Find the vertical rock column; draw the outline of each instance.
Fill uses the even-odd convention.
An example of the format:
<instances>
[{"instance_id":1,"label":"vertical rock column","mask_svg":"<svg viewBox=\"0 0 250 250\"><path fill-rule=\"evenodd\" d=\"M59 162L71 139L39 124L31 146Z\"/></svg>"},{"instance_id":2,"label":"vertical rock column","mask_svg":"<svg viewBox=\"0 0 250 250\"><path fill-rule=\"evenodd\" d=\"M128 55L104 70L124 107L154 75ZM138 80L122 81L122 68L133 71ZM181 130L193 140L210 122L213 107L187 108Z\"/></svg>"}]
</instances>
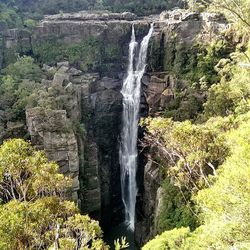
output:
<instances>
[{"instance_id":1,"label":"vertical rock column","mask_svg":"<svg viewBox=\"0 0 250 250\"><path fill-rule=\"evenodd\" d=\"M36 146L36 148L44 150L49 160L55 161L59 164L60 168L60 172L73 178L73 183L71 197L74 201L78 202L79 178L79 166L78 147L76 138L70 123L67 119L65 110L45 110L41 108L34 108L26 110L26 115L28 130L30 134L32 144Z\"/></svg>"}]
</instances>

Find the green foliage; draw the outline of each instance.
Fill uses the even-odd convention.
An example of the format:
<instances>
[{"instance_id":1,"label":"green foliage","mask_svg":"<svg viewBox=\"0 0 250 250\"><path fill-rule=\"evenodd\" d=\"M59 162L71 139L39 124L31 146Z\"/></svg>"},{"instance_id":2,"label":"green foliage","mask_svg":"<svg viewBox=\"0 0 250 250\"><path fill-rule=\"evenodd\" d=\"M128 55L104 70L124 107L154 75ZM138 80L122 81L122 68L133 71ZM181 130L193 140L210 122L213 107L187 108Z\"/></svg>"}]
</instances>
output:
<instances>
[{"instance_id":1,"label":"green foliage","mask_svg":"<svg viewBox=\"0 0 250 250\"><path fill-rule=\"evenodd\" d=\"M75 134L82 138L84 138L86 136L87 132L85 126L85 124L84 123L77 122L73 123L73 125Z\"/></svg>"},{"instance_id":2,"label":"green foliage","mask_svg":"<svg viewBox=\"0 0 250 250\"><path fill-rule=\"evenodd\" d=\"M36 102L36 100L32 94L39 89L39 85L36 81L40 81L42 73L40 68L34 63L34 59L25 56L20 58L13 64L11 64L6 68L3 71L5 75L2 79L2 83L0 85L0 91L1 97L0 104L0 108L7 111L8 116L7 121L25 120L25 108L28 106L33 106Z\"/></svg>"},{"instance_id":3,"label":"green foliage","mask_svg":"<svg viewBox=\"0 0 250 250\"><path fill-rule=\"evenodd\" d=\"M187 3L190 10L193 11L201 12L205 10L206 10L206 9L212 1L212 0L186 0Z\"/></svg>"},{"instance_id":4,"label":"green foliage","mask_svg":"<svg viewBox=\"0 0 250 250\"><path fill-rule=\"evenodd\" d=\"M218 79L217 73L215 69L215 67L218 63L220 59L229 55L232 50L231 45L224 39L220 39L207 46L198 45L198 48L196 48L197 54L197 58L192 58L194 59L188 62L191 63L187 66L186 71L186 77L191 80L193 81L197 81L201 79L202 77L206 77L208 79L206 79L209 84L216 82ZM194 71L190 70L194 67Z\"/></svg>"},{"instance_id":5,"label":"green foliage","mask_svg":"<svg viewBox=\"0 0 250 250\"><path fill-rule=\"evenodd\" d=\"M47 197L45 198L39 199L33 202L22 202L14 200L0 207L0 246L3 245L5 250L20 249L34 249L39 245L44 247L54 242L54 236L53 229L60 220L66 220L67 216L72 216L77 210L73 203L60 201L60 199L56 197Z\"/></svg>"},{"instance_id":6,"label":"green foliage","mask_svg":"<svg viewBox=\"0 0 250 250\"><path fill-rule=\"evenodd\" d=\"M190 233L189 229L185 228L180 228L182 229L175 229L171 231L167 231L162 234L162 235L154 237L156 238L150 241L144 246L143 246L142 250L167 250L165 249L172 250L178 250L182 249L181 246L185 244L185 241L186 237L190 235Z\"/></svg>"},{"instance_id":7,"label":"green foliage","mask_svg":"<svg viewBox=\"0 0 250 250\"><path fill-rule=\"evenodd\" d=\"M115 60L116 62L120 57L121 59L122 53L120 46L117 44L106 44L104 50L105 48L105 58L112 62L113 61Z\"/></svg>"},{"instance_id":8,"label":"green foliage","mask_svg":"<svg viewBox=\"0 0 250 250\"><path fill-rule=\"evenodd\" d=\"M109 9L109 10L121 12L124 11L130 11L140 15L143 15L155 13L159 13L163 10L170 9L174 7L178 7L183 6L183 2L181 1L177 2L172 0L148 0L144 1L138 0L115 0L117 1L109 0L104 0L103 3L104 7Z\"/></svg>"},{"instance_id":9,"label":"green foliage","mask_svg":"<svg viewBox=\"0 0 250 250\"><path fill-rule=\"evenodd\" d=\"M219 78L215 69L215 67L221 59L228 56L235 48L227 41L226 37L222 37L225 39L220 39L213 41L210 45L198 43L191 47L187 47L184 43L179 43L178 40L179 39L177 35L173 33L170 37L168 44L167 43L168 48L164 49L166 54L164 60L164 70L166 70L181 76L185 79L194 82L199 82L200 78L206 77L206 81L210 84L215 83Z\"/></svg>"},{"instance_id":10,"label":"green foliage","mask_svg":"<svg viewBox=\"0 0 250 250\"><path fill-rule=\"evenodd\" d=\"M20 139L14 139L16 140L6 141L0 148L0 192L2 200L7 201L13 199L21 201L33 200L45 196L56 194L60 195L66 191L66 189L70 187L71 183L70 179L58 173L58 165L47 160L43 152L36 151L32 148L31 144Z\"/></svg>"},{"instance_id":11,"label":"green foliage","mask_svg":"<svg viewBox=\"0 0 250 250\"><path fill-rule=\"evenodd\" d=\"M36 20L32 19L28 19L24 20L24 26L25 26L30 29L31 29L35 28L37 24Z\"/></svg>"},{"instance_id":12,"label":"green foliage","mask_svg":"<svg viewBox=\"0 0 250 250\"><path fill-rule=\"evenodd\" d=\"M167 174L175 178L175 184L181 187L184 185L189 190L198 190L207 185L209 185L209 181L207 179L207 175L212 173L217 166L223 162L228 153L228 148L225 142L225 138L223 132L226 128L230 128L232 123L230 119L226 120L215 119L210 121L205 124L193 124L189 121L181 122L174 122L170 119L158 118L153 119L149 118L145 121L147 125L149 134L148 134L146 139L152 144L156 144L156 146L164 148L164 155L165 159L171 167L167 170Z\"/></svg>"},{"instance_id":13,"label":"green foliage","mask_svg":"<svg viewBox=\"0 0 250 250\"><path fill-rule=\"evenodd\" d=\"M67 250L76 247L79 249L106 250L110 248L102 241L102 232L98 222L91 220L86 214L85 216L78 214L78 210L73 202L65 200L65 190L72 185L70 178L58 173L58 165L47 160L43 152L34 150L29 142L18 139L14 140L6 141L0 148L0 195L2 203L0 206L0 249L11 250L15 249L19 250L26 249L54 249L54 247Z\"/></svg>"},{"instance_id":14,"label":"green foliage","mask_svg":"<svg viewBox=\"0 0 250 250\"><path fill-rule=\"evenodd\" d=\"M18 81L22 81L23 79L27 79L37 81L41 80L41 72L42 74L40 67L37 65L35 63L33 58L26 56L22 56L24 57L19 57L15 63L10 65L6 68L3 71L3 73L12 77L13 77L14 80Z\"/></svg>"},{"instance_id":15,"label":"green foliage","mask_svg":"<svg viewBox=\"0 0 250 250\"><path fill-rule=\"evenodd\" d=\"M48 64L54 64L58 62L58 61L67 60L72 64L76 64L81 70L85 71L89 71L96 70L100 64L101 60L101 41L92 38L81 43L72 43L68 45L62 44L55 42L53 38L49 39L51 40L44 41L40 44L33 44L33 50L34 54L40 62Z\"/></svg>"},{"instance_id":16,"label":"green foliage","mask_svg":"<svg viewBox=\"0 0 250 250\"><path fill-rule=\"evenodd\" d=\"M220 83L212 85L208 91L206 104L205 102L204 107L204 113L206 118L214 116L226 116L235 113L239 113L246 112L249 108L248 98L250 97L250 85L249 87L250 72L247 67L241 67L241 63L245 61L250 53L247 51L244 53L234 53L230 56L234 58L231 60L221 60L216 67L221 77Z\"/></svg>"},{"instance_id":17,"label":"green foliage","mask_svg":"<svg viewBox=\"0 0 250 250\"><path fill-rule=\"evenodd\" d=\"M193 85L189 87L183 91L183 89L176 89L175 95L175 99L170 102L168 106L162 113L163 116L167 118L173 118L173 120L178 121L192 120L196 120L198 115L203 111L204 95L199 85L193 84Z\"/></svg>"},{"instance_id":18,"label":"green foliage","mask_svg":"<svg viewBox=\"0 0 250 250\"><path fill-rule=\"evenodd\" d=\"M68 96L66 92L65 88L59 85L54 85L56 86L51 86L48 90L44 89L40 89L38 92L33 94L35 98L37 101L37 105L43 109L60 110L66 109L67 102L68 100Z\"/></svg>"},{"instance_id":19,"label":"green foliage","mask_svg":"<svg viewBox=\"0 0 250 250\"><path fill-rule=\"evenodd\" d=\"M188 47L184 44L180 44L178 41L178 36L173 33L165 49L165 56L163 60L163 68L171 74L178 76L178 78L184 79L186 81L179 81L174 88L174 98L162 113L163 117L172 117L174 120L181 121L188 119L195 121L199 115L203 112L203 105L206 100L207 89L213 84L217 83L223 77L218 72L217 66L220 62L222 58L227 57L234 51L235 47L224 36L223 39L217 40L208 45L198 43L191 47ZM159 61L159 58L155 59Z\"/></svg>"},{"instance_id":20,"label":"green foliage","mask_svg":"<svg viewBox=\"0 0 250 250\"><path fill-rule=\"evenodd\" d=\"M122 237L121 239L118 239L114 241L115 250L119 250L126 249L129 247L129 243L126 242L126 237Z\"/></svg>"},{"instance_id":21,"label":"green foliage","mask_svg":"<svg viewBox=\"0 0 250 250\"><path fill-rule=\"evenodd\" d=\"M190 199L190 194L183 188L179 188L173 185L167 177L162 184L164 191L162 198L164 203L162 204L159 216L157 219L157 232L160 233L166 230L169 230L174 228L186 227L190 226L192 230L196 227L197 221L196 215L194 213L194 206Z\"/></svg>"},{"instance_id":22,"label":"green foliage","mask_svg":"<svg viewBox=\"0 0 250 250\"><path fill-rule=\"evenodd\" d=\"M203 2L207 3L212 11L214 11L225 14L225 15L229 21L234 23L237 27L239 29L245 33L249 31L250 27L250 9L249 0L239 0L235 1L227 0L204 0Z\"/></svg>"},{"instance_id":23,"label":"green foliage","mask_svg":"<svg viewBox=\"0 0 250 250\"><path fill-rule=\"evenodd\" d=\"M22 25L22 21L16 10L13 8L8 7L7 5L1 2L0 3L0 23L5 26L10 28L19 27Z\"/></svg>"},{"instance_id":24,"label":"green foliage","mask_svg":"<svg viewBox=\"0 0 250 250\"><path fill-rule=\"evenodd\" d=\"M250 215L249 211L250 201L250 184L249 186L250 171L249 167L250 163L250 143L249 139L250 127L250 112L237 117L234 121L234 125L228 126L228 121L224 123L225 135L224 139L229 147L231 152L221 164L215 176L208 178L210 185L206 188L197 192L197 194L193 193L193 198L196 203L196 210L199 211L199 216L201 224L194 232L190 233L188 228L186 229L175 229L171 231L167 231L153 240L143 247L143 249L172 249L186 250L191 249L197 250L208 249L228 249L235 248L244 250L249 248L250 227L249 223ZM174 246L169 247L169 243L176 239L176 235L182 234L184 230L187 232L179 243L178 248ZM215 122L214 118L213 121L208 121L216 128L221 122ZM191 133L186 138L190 139ZM218 120L228 120L228 118ZM159 248L154 248L155 245Z\"/></svg>"},{"instance_id":25,"label":"green foliage","mask_svg":"<svg viewBox=\"0 0 250 250\"><path fill-rule=\"evenodd\" d=\"M61 235L62 235L59 240L59 249L64 249L66 250L69 244L73 246L78 246L78 248L84 250L84 249L101 250L108 250L109 248L103 241L101 238L103 234L98 222L96 221L91 220L89 216L83 216L79 214L77 214L67 219L62 226Z\"/></svg>"}]
</instances>

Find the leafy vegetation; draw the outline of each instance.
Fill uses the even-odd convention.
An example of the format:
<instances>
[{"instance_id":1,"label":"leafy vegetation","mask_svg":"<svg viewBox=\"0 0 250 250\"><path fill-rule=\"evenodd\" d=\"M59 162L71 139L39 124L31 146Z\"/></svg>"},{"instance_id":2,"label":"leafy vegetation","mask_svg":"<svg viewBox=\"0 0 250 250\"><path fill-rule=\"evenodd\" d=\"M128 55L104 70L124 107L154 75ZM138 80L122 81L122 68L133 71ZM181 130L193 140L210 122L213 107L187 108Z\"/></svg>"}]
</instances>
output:
<instances>
[{"instance_id":1,"label":"leafy vegetation","mask_svg":"<svg viewBox=\"0 0 250 250\"><path fill-rule=\"evenodd\" d=\"M131 11L136 13L140 15L143 15L162 12L162 10L183 6L183 1L163 0L148 0L144 1L140 0L131 0L127 1L121 0L74 0L70 1L62 0L44 0L15 0L9 1L5 0L1 0L0 2L3 7L3 11L4 13L2 17L0 15L0 20L7 20L7 23L12 25L15 24L13 17L19 20L24 17L31 19L39 19L42 15L47 14L54 14L62 12L71 12L85 10L98 10L107 9L111 11L123 12L124 11Z\"/></svg>"},{"instance_id":2,"label":"leafy vegetation","mask_svg":"<svg viewBox=\"0 0 250 250\"><path fill-rule=\"evenodd\" d=\"M71 64L75 64L79 68L84 71L89 71L96 70L99 65L100 67L101 55L101 41L91 38L81 43L75 43L67 45L56 42L51 38L48 40L43 42L39 41L38 43L33 45L33 52L35 57L42 63L50 64L54 64L57 62L64 60L68 60Z\"/></svg>"},{"instance_id":3,"label":"leafy vegetation","mask_svg":"<svg viewBox=\"0 0 250 250\"><path fill-rule=\"evenodd\" d=\"M149 118L145 120L148 130L145 141L154 147L154 157L161 158L161 168L164 173L162 187L168 195L164 196L158 221L163 222L159 232L165 228L166 231L145 245L142 249L176 249L181 250L192 249L196 250L211 249L249 249L250 228L249 221L249 208L250 204L249 185L249 150L250 108L249 83L250 79L249 62L249 1L213 1L190 1L192 8L211 9L224 13L227 18L232 24L225 36L230 37L233 32L239 41L235 43L233 51L230 45L227 53L218 53L213 44L207 48L208 53L195 64L194 70L187 70L185 76L194 83L189 88L204 96L203 103L203 109L196 109L196 114L189 117L185 116L186 111L182 116L178 116L170 110L166 111L165 115L174 117L175 121L161 117L155 118ZM191 216L196 223L188 222L186 227L184 218L177 217L172 225L168 215L172 207L175 207L171 213L172 216L183 213L189 208ZM183 111L181 105L175 105L176 112ZM191 103L191 98L186 94L185 98ZM170 195L174 188L176 195ZM182 194L182 199L178 199L178 194ZM177 202L174 206L168 205ZM219 42L220 48L223 43Z\"/></svg>"},{"instance_id":4,"label":"leafy vegetation","mask_svg":"<svg viewBox=\"0 0 250 250\"><path fill-rule=\"evenodd\" d=\"M103 6L113 11L119 11L117 12L125 11L129 11L142 15L148 14L157 13L161 12L163 10L170 9L174 7L180 7L184 6L183 2L182 1L164 0L148 0L144 1L138 0L127 0L129 1L121 0L115 0L117 1L109 0L103 0Z\"/></svg>"},{"instance_id":5,"label":"leafy vegetation","mask_svg":"<svg viewBox=\"0 0 250 250\"><path fill-rule=\"evenodd\" d=\"M0 248L8 250L17 249L49 249L55 247L58 249L91 249L100 250L109 249L102 240L102 232L99 226L98 222L92 220L87 216L80 215L74 203L66 200L65 201L67 189L71 186L71 178L58 173L58 165L47 160L44 153L33 149L31 144L21 139L6 141L0 148L0 195L1 199L0 212Z\"/></svg>"},{"instance_id":6,"label":"leafy vegetation","mask_svg":"<svg viewBox=\"0 0 250 250\"><path fill-rule=\"evenodd\" d=\"M20 16L18 14L15 8L8 7L5 3L0 2L0 22L1 26L3 26L11 28L17 27L22 25L22 20Z\"/></svg>"},{"instance_id":7,"label":"leafy vegetation","mask_svg":"<svg viewBox=\"0 0 250 250\"><path fill-rule=\"evenodd\" d=\"M178 248L173 247L169 249L206 249L210 248L215 249L228 249L232 248L243 249L248 249L250 233L249 228L249 207L250 201L249 190L250 188L248 180L250 176L249 166L250 162L249 148L250 142L248 136L250 129L249 113L247 113L248 120L244 120L238 128L232 129L226 133L232 154L230 154L219 168L215 176L209 177L210 187L200 190L193 198L196 203L196 207L199 212L199 218L202 225L198 227L195 231L191 232L188 228L169 231L157 237L151 242L146 245L143 249L157 249L162 250L169 246L168 243L174 241L176 236L182 235L183 231L187 233L183 237L182 241L178 241ZM160 248L152 248L157 245L158 244Z\"/></svg>"},{"instance_id":8,"label":"leafy vegetation","mask_svg":"<svg viewBox=\"0 0 250 250\"><path fill-rule=\"evenodd\" d=\"M190 193L184 188L179 188L175 186L171 183L170 178L164 178L162 185L164 191L162 196L163 202L159 214L159 218L156 218L156 229L157 233L161 233L167 230L170 230L174 228L186 227L190 227L191 229L195 229L198 222L194 210L194 204L190 200Z\"/></svg>"},{"instance_id":9,"label":"leafy vegetation","mask_svg":"<svg viewBox=\"0 0 250 250\"><path fill-rule=\"evenodd\" d=\"M0 81L0 93L1 97L0 104L0 109L6 110L7 114L6 120L8 121L25 120L25 108L29 105L33 105L36 101L32 95L39 87L39 83L38 83L41 79L42 73L40 68L34 63L34 59L30 57L21 57L13 64L11 64L3 70L4 76Z\"/></svg>"}]
</instances>

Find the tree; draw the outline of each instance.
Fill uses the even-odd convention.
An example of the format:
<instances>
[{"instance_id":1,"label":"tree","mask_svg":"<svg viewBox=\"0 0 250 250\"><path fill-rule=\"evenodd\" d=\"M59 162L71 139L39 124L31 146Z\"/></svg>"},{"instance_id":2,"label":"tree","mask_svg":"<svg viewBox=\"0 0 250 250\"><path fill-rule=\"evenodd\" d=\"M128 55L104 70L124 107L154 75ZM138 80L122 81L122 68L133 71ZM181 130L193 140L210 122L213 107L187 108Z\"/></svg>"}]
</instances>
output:
<instances>
[{"instance_id":1,"label":"tree","mask_svg":"<svg viewBox=\"0 0 250 250\"><path fill-rule=\"evenodd\" d=\"M146 144L156 148L156 155L166 162L167 162L167 166L165 166L166 174L175 179L175 185L180 187L185 186L188 190L196 192L205 186L209 186L208 174L214 174L218 165L222 163L228 154L228 150L223 133L222 133L224 129L230 127L230 120L213 119L204 124L193 124L189 121L181 122L174 122L170 119L158 118L149 118L145 120L148 130L145 138L146 140Z\"/></svg>"},{"instance_id":2,"label":"tree","mask_svg":"<svg viewBox=\"0 0 250 250\"><path fill-rule=\"evenodd\" d=\"M224 13L228 19L234 23L239 25L239 27L245 29L249 30L250 28L250 11L249 0L201 0L201 1L204 5L209 6L209 4L211 9L217 12Z\"/></svg>"},{"instance_id":3,"label":"tree","mask_svg":"<svg viewBox=\"0 0 250 250\"><path fill-rule=\"evenodd\" d=\"M31 144L21 139L15 139L4 142L4 143L0 148L0 196L3 201L7 202L13 199L21 201L33 201L39 198L52 195L57 195L62 196L71 185L71 180L63 175L58 173L58 165L53 162L49 162L42 151L35 151Z\"/></svg>"},{"instance_id":4,"label":"tree","mask_svg":"<svg viewBox=\"0 0 250 250\"><path fill-rule=\"evenodd\" d=\"M35 81L39 81L41 80L42 72L40 68L35 62L33 58L28 56L22 56L24 57L19 57L16 62L7 66L3 71L5 74L10 76L13 77L14 80L18 82L22 81L23 79L27 79Z\"/></svg>"},{"instance_id":5,"label":"tree","mask_svg":"<svg viewBox=\"0 0 250 250\"><path fill-rule=\"evenodd\" d=\"M176 229L169 231L164 232L164 233L159 236L156 236L155 239L154 239L150 241L144 246L143 246L142 250L164 250L168 249L175 250L179 250L183 249L181 248L185 242L186 237L188 237L190 233L190 230L187 228L182 228L180 229Z\"/></svg>"},{"instance_id":6,"label":"tree","mask_svg":"<svg viewBox=\"0 0 250 250\"><path fill-rule=\"evenodd\" d=\"M35 92L40 88L40 84L38 82L41 80L42 72L38 65L36 65L33 58L25 56L26 57L20 57L14 64L10 64L8 67L3 70L4 76L0 85L0 93L1 97L0 104L0 109L7 111L6 121L25 121L25 108L30 105L32 106L36 104L36 100L33 94Z\"/></svg>"},{"instance_id":7,"label":"tree","mask_svg":"<svg viewBox=\"0 0 250 250\"><path fill-rule=\"evenodd\" d=\"M235 249L244 250L249 249L250 245L249 241L250 235L250 213L249 209L250 203L250 185L249 181L250 175L250 141L249 137L250 129L250 113L237 117L237 123L240 124L237 128L233 128L228 132L226 132L227 140L231 153L221 165L217 171L217 175L211 179L213 185L200 191L192 197L196 203L197 211L199 211L199 217L202 225L192 232L187 228L176 229L165 232L144 246L142 250L151 249L170 249L187 250L192 249L196 250L211 249Z\"/></svg>"},{"instance_id":8,"label":"tree","mask_svg":"<svg viewBox=\"0 0 250 250\"><path fill-rule=\"evenodd\" d=\"M235 52L231 54L231 59L222 59L215 67L217 71L221 78L220 82L212 85L208 91L207 96L207 100L204 105L204 114L206 118L214 116L227 116L231 114L246 112L249 108L248 100L250 97L250 85L249 87L250 72L248 68L242 67L239 64L243 62L247 62L250 53L249 49L244 52Z\"/></svg>"},{"instance_id":9,"label":"tree","mask_svg":"<svg viewBox=\"0 0 250 250\"><path fill-rule=\"evenodd\" d=\"M35 150L30 143L20 139L14 139L5 142L0 148L0 195L1 199L0 212L0 249L11 250L21 250L25 249L29 250L36 249L67 249L84 250L88 249L97 250L108 250L109 248L102 239L102 231L97 221L92 220L86 215L80 215L79 211L74 203L66 200L66 191L71 185L71 179L59 173L58 172L58 164L48 161L43 152Z\"/></svg>"},{"instance_id":10,"label":"tree","mask_svg":"<svg viewBox=\"0 0 250 250\"><path fill-rule=\"evenodd\" d=\"M20 16L18 15L17 11L13 8L8 7L7 4L0 2L0 22L5 25L9 28L21 27L20 26L22 25L22 21Z\"/></svg>"}]
</instances>

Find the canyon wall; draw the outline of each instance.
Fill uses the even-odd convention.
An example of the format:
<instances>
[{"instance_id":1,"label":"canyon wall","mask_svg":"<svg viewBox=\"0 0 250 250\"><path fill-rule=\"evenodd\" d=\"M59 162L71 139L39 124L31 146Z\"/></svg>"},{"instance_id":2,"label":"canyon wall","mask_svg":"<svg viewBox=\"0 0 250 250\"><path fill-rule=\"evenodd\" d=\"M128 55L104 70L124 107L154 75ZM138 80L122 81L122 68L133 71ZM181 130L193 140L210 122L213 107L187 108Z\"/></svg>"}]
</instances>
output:
<instances>
[{"instance_id":1,"label":"canyon wall","mask_svg":"<svg viewBox=\"0 0 250 250\"><path fill-rule=\"evenodd\" d=\"M120 93L123 78L126 71L128 56L128 45L131 34L131 25L135 25L136 35L139 41L148 31L150 23L154 22L155 30L148 51L148 63L147 72L142 80L141 116L154 115L166 108L172 100L176 99L175 92L176 87L184 92L187 84L180 73L183 67L187 62L189 54L196 53L192 49L193 45L200 41L209 43L225 26L224 20L214 15L191 13L181 10L170 12L165 12L158 16L139 18L130 13L117 14L80 12L73 14L61 14L47 17L31 32L16 29L8 30L2 30L0 38L0 66L14 61L16 54L34 56L43 66L44 75L42 83L45 92L49 93L55 87L61 90L55 95L61 109L53 110L43 107L26 110L27 126L33 144L40 149L44 149L50 159L59 163L62 172L73 177L72 199L76 201L83 212L89 213L96 218L100 220L104 228L122 221L123 217L123 207L121 199L119 163L119 139L121 127L122 97ZM139 191L137 205L136 241L141 244L153 237L157 232L155 225L157 215L159 210L161 193L159 170L148 154L141 154L139 158Z\"/></svg>"}]
</instances>

